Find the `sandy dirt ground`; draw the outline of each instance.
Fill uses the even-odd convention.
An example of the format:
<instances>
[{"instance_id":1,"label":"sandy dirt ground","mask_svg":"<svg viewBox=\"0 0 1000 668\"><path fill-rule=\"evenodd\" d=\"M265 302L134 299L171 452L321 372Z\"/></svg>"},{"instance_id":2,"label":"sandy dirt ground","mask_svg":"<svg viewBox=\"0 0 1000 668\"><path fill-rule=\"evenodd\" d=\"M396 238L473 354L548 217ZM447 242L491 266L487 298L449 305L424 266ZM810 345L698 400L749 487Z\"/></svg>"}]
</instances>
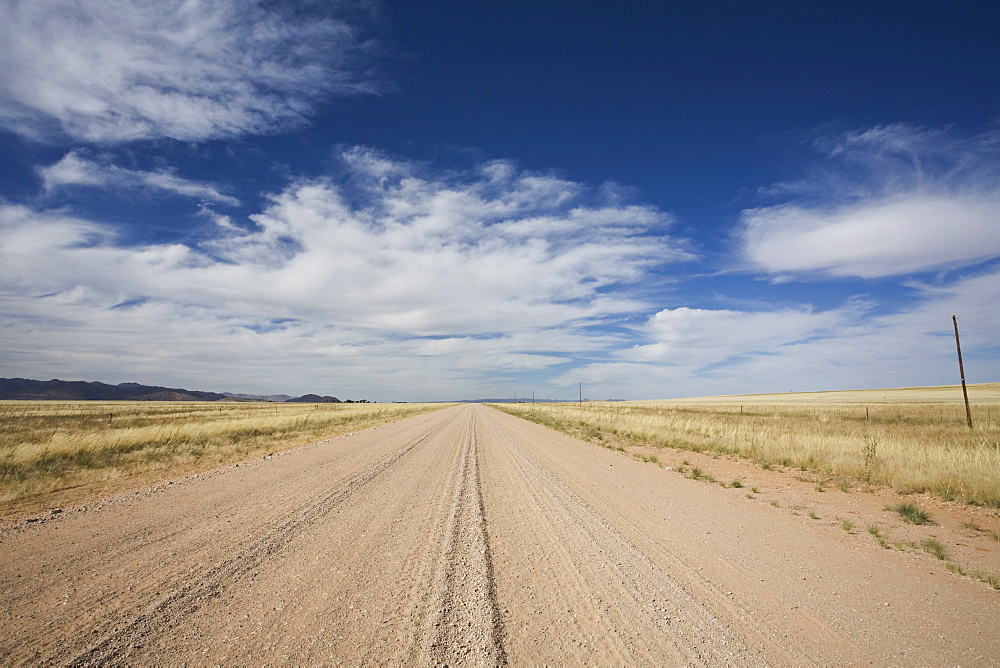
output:
<instances>
[{"instance_id":1,"label":"sandy dirt ground","mask_svg":"<svg viewBox=\"0 0 1000 668\"><path fill-rule=\"evenodd\" d=\"M875 664L995 665L1000 662L1000 593L975 580L947 572L930 556L882 548L871 540L717 485L705 484L481 406L454 407L168 483L0 529L0 661L5 665L69 664L274 665L376 664L519 665L562 664L732 665Z\"/></svg>"}]
</instances>

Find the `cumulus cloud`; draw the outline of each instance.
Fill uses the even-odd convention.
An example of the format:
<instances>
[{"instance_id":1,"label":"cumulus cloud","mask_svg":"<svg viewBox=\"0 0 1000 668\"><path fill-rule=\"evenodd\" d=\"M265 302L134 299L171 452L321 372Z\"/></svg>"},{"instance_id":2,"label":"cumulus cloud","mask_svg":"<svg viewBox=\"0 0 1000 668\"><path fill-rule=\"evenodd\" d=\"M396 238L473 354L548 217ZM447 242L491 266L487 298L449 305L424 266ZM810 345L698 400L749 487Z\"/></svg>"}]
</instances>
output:
<instances>
[{"instance_id":1,"label":"cumulus cloud","mask_svg":"<svg viewBox=\"0 0 1000 668\"><path fill-rule=\"evenodd\" d=\"M946 131L926 130L903 125L893 125L818 140L814 146L823 153L825 163L806 179L768 187L762 194L788 201L743 211L739 236L745 261L753 268L781 276L851 276L877 278L968 266L1000 257L1000 133L990 133L966 139Z\"/></svg>"},{"instance_id":2,"label":"cumulus cloud","mask_svg":"<svg viewBox=\"0 0 1000 668\"><path fill-rule=\"evenodd\" d=\"M39 140L63 135L77 140L106 143L162 138L197 141L279 131L304 124L317 102L330 95L354 94L378 88L369 66L374 45L360 36L357 27L335 14L345 3L261 2L250 0L167 0L152 3L129 0L3 0L4 21L0 23L0 121L10 130Z\"/></svg>"},{"instance_id":3,"label":"cumulus cloud","mask_svg":"<svg viewBox=\"0 0 1000 668\"><path fill-rule=\"evenodd\" d=\"M235 205L239 203L237 199L221 192L219 188L212 184L184 179L167 170L152 171L130 170L107 163L88 159L78 151L71 151L56 163L38 170L46 191L52 191L58 188L68 186L82 186L108 188L142 188L159 190L189 197L220 203Z\"/></svg>"},{"instance_id":4,"label":"cumulus cloud","mask_svg":"<svg viewBox=\"0 0 1000 668\"><path fill-rule=\"evenodd\" d=\"M348 175L338 183L325 179L293 181L247 224L218 224L215 237L197 246L180 243L125 245L107 227L62 213L15 206L0 207L0 287L8 329L22 344L3 353L2 364L15 370L31 359L35 367L98 368L113 348L122 359L139 357L152 347L173 359L217 360L231 370L236 367L273 368L267 354L288 366L269 378L336 373L363 390L367 376L426 388L430 383L485 391L498 377L557 366L577 355L623 346L624 338L594 328L649 308L630 293L652 271L695 257L683 242L667 236L671 216L653 207L624 203L552 175L520 171L510 163L496 161L471 172L440 175L363 149L347 151Z\"/></svg>"},{"instance_id":5,"label":"cumulus cloud","mask_svg":"<svg viewBox=\"0 0 1000 668\"><path fill-rule=\"evenodd\" d=\"M653 361L675 365L681 364L694 369L753 354L777 354L782 347L818 337L829 336L837 326L841 326L865 306L862 302L843 309L818 312L806 307L792 308L773 311L740 311L724 309L695 309L684 307L659 311L650 318L643 329L645 336L653 342L621 352L621 356L634 361Z\"/></svg>"}]
</instances>

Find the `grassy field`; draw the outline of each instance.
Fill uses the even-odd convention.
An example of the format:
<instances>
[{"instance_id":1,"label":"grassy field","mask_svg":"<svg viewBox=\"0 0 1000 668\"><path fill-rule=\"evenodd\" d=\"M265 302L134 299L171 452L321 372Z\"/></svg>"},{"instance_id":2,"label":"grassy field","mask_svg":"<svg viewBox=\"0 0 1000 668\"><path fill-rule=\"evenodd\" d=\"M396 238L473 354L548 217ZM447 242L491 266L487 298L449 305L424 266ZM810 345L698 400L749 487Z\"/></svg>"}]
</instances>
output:
<instances>
[{"instance_id":1,"label":"grassy field","mask_svg":"<svg viewBox=\"0 0 1000 668\"><path fill-rule=\"evenodd\" d=\"M439 404L326 404L215 402L45 402L1 401L0 406L0 515L68 504L93 495L114 492L162 478L210 468L427 411L443 407Z\"/></svg>"},{"instance_id":2,"label":"grassy field","mask_svg":"<svg viewBox=\"0 0 1000 668\"><path fill-rule=\"evenodd\" d=\"M903 493L928 492L943 499L1000 508L1000 383L969 386L974 428L968 429L960 386L833 392L706 397L664 401L500 405L504 411L612 446L620 442L740 456L767 468L786 467L812 471L834 479L889 486Z\"/></svg>"}]
</instances>

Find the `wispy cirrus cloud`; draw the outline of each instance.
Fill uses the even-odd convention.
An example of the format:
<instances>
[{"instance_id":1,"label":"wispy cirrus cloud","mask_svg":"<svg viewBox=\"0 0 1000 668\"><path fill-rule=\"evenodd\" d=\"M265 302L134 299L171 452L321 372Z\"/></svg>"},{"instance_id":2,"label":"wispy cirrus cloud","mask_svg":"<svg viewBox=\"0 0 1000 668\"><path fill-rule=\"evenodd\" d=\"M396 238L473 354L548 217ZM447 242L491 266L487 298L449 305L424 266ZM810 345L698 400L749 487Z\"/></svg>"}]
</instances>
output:
<instances>
[{"instance_id":1,"label":"wispy cirrus cloud","mask_svg":"<svg viewBox=\"0 0 1000 668\"><path fill-rule=\"evenodd\" d=\"M341 17L346 2L261 2L250 0L168 0L152 3L127 0L4 0L4 19L0 24L0 120L9 130L37 139L68 137L78 141L108 143L160 138L199 141L281 131L304 124L318 102L331 95L349 95L376 90L379 86L371 68L375 44L362 36L357 25Z\"/></svg>"},{"instance_id":2,"label":"wispy cirrus cloud","mask_svg":"<svg viewBox=\"0 0 1000 668\"><path fill-rule=\"evenodd\" d=\"M744 260L751 268L784 277L801 276L878 278L968 266L1000 256L1000 133L993 132L966 138L948 131L922 129L904 125L890 125L815 141L815 146L823 155L823 161L806 179L765 188L762 195L787 200L774 205L744 210L738 235Z\"/></svg>"},{"instance_id":3,"label":"wispy cirrus cloud","mask_svg":"<svg viewBox=\"0 0 1000 668\"><path fill-rule=\"evenodd\" d=\"M124 169L108 162L91 160L78 151L71 151L56 163L38 170L46 191L50 192L58 188L69 186L83 186L99 188L141 188L157 190L219 203L234 205L240 204L237 199L224 193L213 184L185 179L167 170L149 171Z\"/></svg>"},{"instance_id":4,"label":"wispy cirrus cloud","mask_svg":"<svg viewBox=\"0 0 1000 668\"><path fill-rule=\"evenodd\" d=\"M547 368L624 345L624 337L599 326L649 309L632 289L653 271L694 258L685 241L669 237L670 215L653 207L626 203L552 174L525 172L501 160L461 173L441 174L364 149L346 150L344 179L296 180L271 197L270 204L248 221L217 227L213 238L194 246L186 243L124 244L111 228L57 211L41 211L22 206L0 207L0 263L7 269L0 278L5 325L17 340L33 343L5 351L0 359L7 368L58 366L84 376L114 349L120 360L133 359L140 369L153 341L159 354L171 359L217 360L236 383L284 361L286 371L273 371L268 387L297 388L336 369L337 381L360 392L373 383L426 388L430 382L485 393L500 376Z\"/></svg>"}]
</instances>

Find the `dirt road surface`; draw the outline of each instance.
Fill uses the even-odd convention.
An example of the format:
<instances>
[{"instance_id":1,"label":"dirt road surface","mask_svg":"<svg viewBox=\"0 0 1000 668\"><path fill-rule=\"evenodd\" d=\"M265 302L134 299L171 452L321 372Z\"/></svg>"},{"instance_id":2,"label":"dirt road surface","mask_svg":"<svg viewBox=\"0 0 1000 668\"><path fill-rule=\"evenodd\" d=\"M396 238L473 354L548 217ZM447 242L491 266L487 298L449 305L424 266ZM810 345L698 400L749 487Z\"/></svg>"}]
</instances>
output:
<instances>
[{"instance_id":1,"label":"dirt road surface","mask_svg":"<svg viewBox=\"0 0 1000 668\"><path fill-rule=\"evenodd\" d=\"M653 664L657 665L920 664L988 665L1000 662L1000 595L979 582L929 569L923 560L833 536L779 511L482 406L450 408L152 488L4 529L0 537L0 659L3 664L411 664L424 665Z\"/></svg>"}]
</instances>

